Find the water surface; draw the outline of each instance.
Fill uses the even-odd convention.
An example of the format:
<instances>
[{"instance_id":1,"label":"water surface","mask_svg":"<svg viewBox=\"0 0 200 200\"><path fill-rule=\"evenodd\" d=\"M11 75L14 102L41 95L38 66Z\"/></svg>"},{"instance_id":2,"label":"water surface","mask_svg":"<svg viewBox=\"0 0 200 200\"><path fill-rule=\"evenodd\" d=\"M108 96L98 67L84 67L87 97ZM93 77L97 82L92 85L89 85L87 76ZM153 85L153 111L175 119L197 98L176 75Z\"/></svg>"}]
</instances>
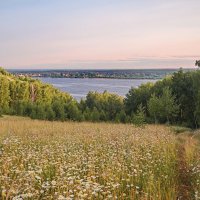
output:
<instances>
[{"instance_id":1,"label":"water surface","mask_svg":"<svg viewBox=\"0 0 200 200\"><path fill-rule=\"evenodd\" d=\"M103 92L106 90L111 93L115 93L121 96L125 96L128 92L131 87L137 87L144 83L150 82L154 82L157 80L137 79L131 79L133 80L127 79L92 79L84 78L86 79L72 78L38 78L43 82L51 84L62 91L70 93L72 96L78 100L82 99L80 98L85 98L89 91L92 91Z\"/></svg>"}]
</instances>

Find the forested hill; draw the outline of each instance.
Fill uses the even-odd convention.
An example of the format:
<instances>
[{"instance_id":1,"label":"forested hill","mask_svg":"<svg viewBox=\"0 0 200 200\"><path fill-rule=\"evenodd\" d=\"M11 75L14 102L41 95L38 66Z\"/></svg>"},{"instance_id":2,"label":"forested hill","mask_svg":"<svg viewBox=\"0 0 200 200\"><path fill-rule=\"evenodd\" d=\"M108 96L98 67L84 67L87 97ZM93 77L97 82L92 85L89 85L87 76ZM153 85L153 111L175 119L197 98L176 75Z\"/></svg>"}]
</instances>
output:
<instances>
[{"instance_id":1,"label":"forested hill","mask_svg":"<svg viewBox=\"0 0 200 200\"><path fill-rule=\"evenodd\" d=\"M24 115L29 116L33 118L53 120L54 119L64 120L66 118L73 118L72 114L77 111L77 102L68 94L60 91L49 84L45 84L40 81L24 77L16 77L8 73L4 69L0 68L0 110L1 114Z\"/></svg>"},{"instance_id":2,"label":"forested hill","mask_svg":"<svg viewBox=\"0 0 200 200\"><path fill-rule=\"evenodd\" d=\"M68 94L60 91L52 86L30 78L13 76L1 68L0 71L0 110L1 114L28 116L35 119L54 120L95 121L112 121L116 122L140 124L147 123L166 123L177 124L197 128L200 126L200 70L185 72L181 70L159 81L154 84L150 83L144 84L137 88L131 88L125 98L118 95L105 92L101 93L95 92L89 92L85 100L81 100L79 103Z\"/></svg>"}]
</instances>

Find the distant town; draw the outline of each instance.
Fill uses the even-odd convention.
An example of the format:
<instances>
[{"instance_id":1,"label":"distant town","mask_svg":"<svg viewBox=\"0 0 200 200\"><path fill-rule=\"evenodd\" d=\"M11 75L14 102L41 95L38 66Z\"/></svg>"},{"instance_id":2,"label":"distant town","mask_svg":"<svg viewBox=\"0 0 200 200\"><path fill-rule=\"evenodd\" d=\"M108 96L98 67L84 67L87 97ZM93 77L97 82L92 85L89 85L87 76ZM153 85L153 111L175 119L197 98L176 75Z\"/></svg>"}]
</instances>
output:
<instances>
[{"instance_id":1,"label":"distant town","mask_svg":"<svg viewBox=\"0 0 200 200\"><path fill-rule=\"evenodd\" d=\"M124 70L7 70L11 73L17 76L33 77L37 78L38 77L42 77L61 78L99 78L120 79L161 79L166 76L170 75L179 70L180 69L128 69ZM183 71L190 71L195 69L183 69Z\"/></svg>"}]
</instances>

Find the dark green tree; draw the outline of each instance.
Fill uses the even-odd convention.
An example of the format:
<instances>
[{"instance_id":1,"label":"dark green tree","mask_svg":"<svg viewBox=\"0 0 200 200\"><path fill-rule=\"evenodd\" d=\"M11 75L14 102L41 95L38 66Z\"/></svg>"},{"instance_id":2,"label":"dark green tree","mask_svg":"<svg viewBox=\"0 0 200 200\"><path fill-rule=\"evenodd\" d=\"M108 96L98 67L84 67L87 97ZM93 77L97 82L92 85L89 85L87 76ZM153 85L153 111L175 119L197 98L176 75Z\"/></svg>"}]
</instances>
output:
<instances>
[{"instance_id":1,"label":"dark green tree","mask_svg":"<svg viewBox=\"0 0 200 200\"><path fill-rule=\"evenodd\" d=\"M91 111L87 106L86 108L83 112L84 119L87 121L91 121Z\"/></svg>"},{"instance_id":2,"label":"dark green tree","mask_svg":"<svg viewBox=\"0 0 200 200\"><path fill-rule=\"evenodd\" d=\"M115 120L117 123L121 123L119 122L124 123L126 122L126 114L124 110L122 110L118 113L117 114Z\"/></svg>"},{"instance_id":3,"label":"dark green tree","mask_svg":"<svg viewBox=\"0 0 200 200\"><path fill-rule=\"evenodd\" d=\"M200 60L196 60L195 65L196 66L200 67Z\"/></svg>"},{"instance_id":4,"label":"dark green tree","mask_svg":"<svg viewBox=\"0 0 200 200\"><path fill-rule=\"evenodd\" d=\"M63 104L57 100L53 102L52 107L53 110L55 114L55 119L58 120L64 121L65 119L64 104Z\"/></svg>"},{"instance_id":5,"label":"dark green tree","mask_svg":"<svg viewBox=\"0 0 200 200\"><path fill-rule=\"evenodd\" d=\"M144 107L145 108L145 112L147 112L147 103L151 96L153 88L153 84L152 83L146 83L148 84L143 84L139 87L137 88L131 88L126 96L125 100L124 101L125 106L125 110L128 115L131 115L136 112L140 104L142 104Z\"/></svg>"},{"instance_id":6,"label":"dark green tree","mask_svg":"<svg viewBox=\"0 0 200 200\"><path fill-rule=\"evenodd\" d=\"M133 113L132 122L135 126L142 127L145 125L145 117L146 119L145 113L145 109L142 105L141 103L138 107L138 109L134 115Z\"/></svg>"},{"instance_id":7,"label":"dark green tree","mask_svg":"<svg viewBox=\"0 0 200 200\"><path fill-rule=\"evenodd\" d=\"M70 120L77 121L83 121L84 119L84 117L82 113L78 108L78 106L76 102L74 101L67 106L68 117Z\"/></svg>"},{"instance_id":8,"label":"dark green tree","mask_svg":"<svg viewBox=\"0 0 200 200\"><path fill-rule=\"evenodd\" d=\"M98 122L100 119L100 114L96 107L94 107L91 113L91 121L96 122Z\"/></svg>"},{"instance_id":9,"label":"dark green tree","mask_svg":"<svg viewBox=\"0 0 200 200\"><path fill-rule=\"evenodd\" d=\"M156 97L156 96L154 93L151 97L148 103L148 108L150 116L153 118L155 123L160 122L164 122L171 123L169 122L174 120L173 119L177 116L179 107L176 102L175 100L175 96L172 95L172 91L168 88L170 87L164 87L163 90L162 94L160 97Z\"/></svg>"},{"instance_id":10,"label":"dark green tree","mask_svg":"<svg viewBox=\"0 0 200 200\"><path fill-rule=\"evenodd\" d=\"M196 92L194 89L193 72L188 72L184 73L181 69L179 72L173 74L172 79L172 85L171 90L172 88L172 93L175 97L176 101L180 107L178 115L179 116L178 119L177 123L181 123L185 125L185 126L194 127L196 126L195 112L196 108L195 101Z\"/></svg>"},{"instance_id":11,"label":"dark green tree","mask_svg":"<svg viewBox=\"0 0 200 200\"><path fill-rule=\"evenodd\" d=\"M36 118L38 119L45 120L46 118L45 105L43 104L40 104L36 105Z\"/></svg>"},{"instance_id":12,"label":"dark green tree","mask_svg":"<svg viewBox=\"0 0 200 200\"><path fill-rule=\"evenodd\" d=\"M51 105L46 105L45 107L46 119L51 121L55 120L55 112L53 110Z\"/></svg>"}]
</instances>

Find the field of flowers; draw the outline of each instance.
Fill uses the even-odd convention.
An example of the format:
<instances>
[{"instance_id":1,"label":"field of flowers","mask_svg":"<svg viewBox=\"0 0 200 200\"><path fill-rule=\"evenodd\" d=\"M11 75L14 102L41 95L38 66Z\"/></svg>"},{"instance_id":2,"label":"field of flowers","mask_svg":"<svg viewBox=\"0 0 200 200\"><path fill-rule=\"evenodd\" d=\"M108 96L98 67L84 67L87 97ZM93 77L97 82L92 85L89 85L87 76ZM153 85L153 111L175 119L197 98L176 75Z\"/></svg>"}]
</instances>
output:
<instances>
[{"instance_id":1,"label":"field of flowers","mask_svg":"<svg viewBox=\"0 0 200 200\"><path fill-rule=\"evenodd\" d=\"M191 176L187 178L190 179L190 183L189 186L191 187L191 191L190 192L194 194L192 195L193 199L198 200L200 199L200 144L200 132L199 132L191 137L185 139L184 137L185 142L184 149L185 147L185 154L187 167L187 171L190 175ZM181 137L183 138L182 135ZM185 137L187 136L183 136Z\"/></svg>"},{"instance_id":2,"label":"field of flowers","mask_svg":"<svg viewBox=\"0 0 200 200\"><path fill-rule=\"evenodd\" d=\"M17 200L32 199L57 199L61 200L84 199L109 199L152 200L176 200L178 192L178 187L176 137L168 127L149 125L144 128L137 128L131 125L99 123L49 122L43 121L31 120L24 118L10 117L0 118L0 199L6 200L9 199ZM200 174L198 159L194 160L191 158L189 162L195 175L194 179L196 200L200 197L198 193L199 187L198 183Z\"/></svg>"}]
</instances>

